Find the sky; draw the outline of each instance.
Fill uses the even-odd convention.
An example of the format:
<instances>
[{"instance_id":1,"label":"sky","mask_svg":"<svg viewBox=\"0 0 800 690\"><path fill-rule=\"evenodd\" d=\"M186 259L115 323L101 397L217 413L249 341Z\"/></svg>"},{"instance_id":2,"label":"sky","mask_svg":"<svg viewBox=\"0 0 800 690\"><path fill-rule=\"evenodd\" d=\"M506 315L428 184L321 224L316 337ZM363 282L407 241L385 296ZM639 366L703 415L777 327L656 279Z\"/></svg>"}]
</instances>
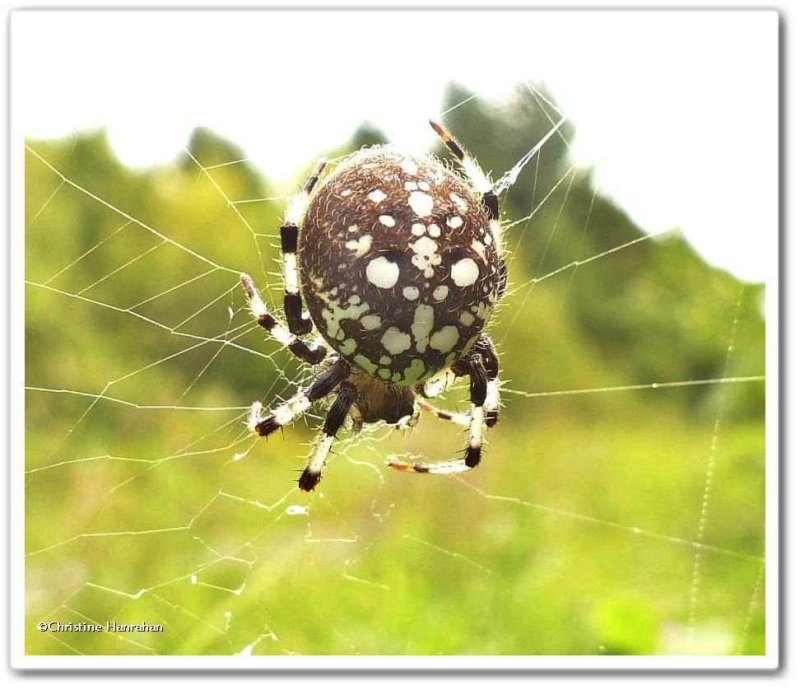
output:
<instances>
[{"instance_id":1,"label":"sky","mask_svg":"<svg viewBox=\"0 0 800 690\"><path fill-rule=\"evenodd\" d=\"M501 102L518 83L545 84L576 130L571 156L578 166L593 168L599 191L615 200L647 233L679 228L706 260L747 280L763 281L775 271L778 217L778 87L777 14L749 12L380 12L143 13L17 12L12 19L12 105L15 130L33 138L62 137L75 131L104 127L118 156L128 165L143 167L171 162L184 147L194 126L207 126L241 147L250 161L281 186L288 187L309 162L346 141L365 120L380 128L395 144L412 152L424 152L435 142L426 120L440 115L442 92L454 80L482 98Z\"/></svg>"}]
</instances>

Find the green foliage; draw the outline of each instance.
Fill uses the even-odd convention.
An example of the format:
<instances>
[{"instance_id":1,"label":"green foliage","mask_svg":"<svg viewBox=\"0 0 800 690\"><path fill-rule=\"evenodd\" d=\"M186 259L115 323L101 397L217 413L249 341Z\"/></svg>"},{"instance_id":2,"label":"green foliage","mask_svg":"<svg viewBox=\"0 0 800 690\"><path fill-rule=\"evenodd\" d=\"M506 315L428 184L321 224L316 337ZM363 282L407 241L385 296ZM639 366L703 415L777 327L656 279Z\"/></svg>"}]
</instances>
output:
<instances>
[{"instance_id":1,"label":"green foliage","mask_svg":"<svg viewBox=\"0 0 800 690\"><path fill-rule=\"evenodd\" d=\"M646 599L640 600L622 596L615 596L599 603L594 616L597 633L602 642L602 652L609 654L648 654L656 652L658 648L658 620L652 609L652 604Z\"/></svg>"},{"instance_id":2,"label":"green foliage","mask_svg":"<svg viewBox=\"0 0 800 690\"><path fill-rule=\"evenodd\" d=\"M251 272L274 304L281 293L275 237L283 206L239 148L206 130L197 130L175 164L144 171L128 171L115 159L102 132L81 134L64 141L32 141L26 161L26 517L28 653L228 654L244 650L259 654L581 654L763 653L764 381L701 384L703 380L764 375L763 289L708 266L678 234L648 240L620 208L593 189L591 171L569 171L570 126L565 126L523 170L502 205L507 222L537 214L508 231L511 289L490 330L501 350L506 402L481 468L460 478L392 474L384 465L391 453L451 458L464 444L459 431L427 416L409 436L381 431L357 440L344 433L318 493L304 496L292 488L314 430L301 424L266 443L254 443L242 425L249 402L287 396L306 373L250 323L238 282L238 271ZM527 90L506 105L473 100L447 114L448 126L497 178L551 129L556 111ZM42 635L33 628L40 619L165 623L164 633ZM379 130L364 124L342 152L385 140ZM454 85L444 100L447 109L470 95ZM463 405L464 387L449 393L447 404Z\"/></svg>"},{"instance_id":3,"label":"green foliage","mask_svg":"<svg viewBox=\"0 0 800 690\"><path fill-rule=\"evenodd\" d=\"M350 150L356 150L367 147L389 143L382 131L369 123L363 123L356 131L348 148Z\"/></svg>"}]
</instances>

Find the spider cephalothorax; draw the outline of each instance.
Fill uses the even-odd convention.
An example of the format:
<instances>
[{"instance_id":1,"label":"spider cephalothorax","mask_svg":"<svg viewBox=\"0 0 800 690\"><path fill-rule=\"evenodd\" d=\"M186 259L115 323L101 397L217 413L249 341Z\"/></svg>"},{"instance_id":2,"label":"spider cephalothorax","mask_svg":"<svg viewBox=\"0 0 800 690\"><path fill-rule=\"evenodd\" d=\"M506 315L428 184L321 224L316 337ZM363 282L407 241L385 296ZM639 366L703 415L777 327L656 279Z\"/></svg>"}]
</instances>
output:
<instances>
[{"instance_id":1,"label":"spider cephalothorax","mask_svg":"<svg viewBox=\"0 0 800 690\"><path fill-rule=\"evenodd\" d=\"M484 427L496 423L498 403L498 363L491 341L481 331L505 288L505 273L496 194L478 166L440 125L432 125L463 165L468 181L431 156L410 156L386 145L365 149L346 158L320 183L325 165L320 163L303 190L289 206L281 237L284 266L286 329L267 311L248 275L241 277L254 315L262 326L300 358L321 368L311 385L264 416L260 403L254 404L249 425L263 437L303 414L314 401L335 391L337 397L326 418L323 433L299 482L306 491L316 486L335 434L349 416L357 427L366 421L413 425L423 408L469 428L469 444L463 460L437 464L389 463L396 468L426 472L451 472L473 467L479 463ZM438 395L456 376L470 376L471 411L468 415L439 411L416 397ZM310 347L300 338L315 328L333 350L330 355L321 341ZM303 312L303 297L309 312Z\"/></svg>"}]
</instances>

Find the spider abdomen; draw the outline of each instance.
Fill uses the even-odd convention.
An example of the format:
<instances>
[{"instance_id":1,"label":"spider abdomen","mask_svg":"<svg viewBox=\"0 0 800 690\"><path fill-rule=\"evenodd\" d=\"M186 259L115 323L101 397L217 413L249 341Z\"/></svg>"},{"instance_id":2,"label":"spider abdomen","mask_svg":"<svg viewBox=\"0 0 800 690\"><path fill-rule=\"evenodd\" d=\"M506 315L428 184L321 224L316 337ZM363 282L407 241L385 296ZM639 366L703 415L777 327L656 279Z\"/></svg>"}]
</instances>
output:
<instances>
[{"instance_id":1,"label":"spider abdomen","mask_svg":"<svg viewBox=\"0 0 800 690\"><path fill-rule=\"evenodd\" d=\"M360 150L341 163L309 201L299 239L299 264L302 289L311 318L323 338L342 356L371 376L402 387L419 383L455 362L477 340L503 288L505 270L498 240L483 205L465 181L433 157L408 156L388 146Z\"/></svg>"}]
</instances>

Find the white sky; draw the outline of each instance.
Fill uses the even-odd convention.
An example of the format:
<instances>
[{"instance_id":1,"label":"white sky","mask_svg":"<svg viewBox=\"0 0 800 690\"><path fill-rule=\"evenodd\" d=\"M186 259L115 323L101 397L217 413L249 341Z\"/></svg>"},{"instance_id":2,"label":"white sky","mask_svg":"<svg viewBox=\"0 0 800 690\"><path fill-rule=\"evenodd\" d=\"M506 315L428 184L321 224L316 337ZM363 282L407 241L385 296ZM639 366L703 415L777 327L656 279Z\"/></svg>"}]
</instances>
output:
<instances>
[{"instance_id":1,"label":"white sky","mask_svg":"<svg viewBox=\"0 0 800 690\"><path fill-rule=\"evenodd\" d=\"M193 126L206 125L242 147L249 158L270 177L286 183L322 152L342 144L364 120L376 124L396 144L415 151L425 151L434 141L426 119L439 113L444 84L456 80L486 98L501 98L519 81L544 82L577 129L573 158L578 165L594 167L600 191L612 197L649 233L679 227L708 261L750 280L764 280L773 269L777 244L778 142L777 13L644 12L383 12L143 13L17 12L12 21L12 104L16 127L30 137L61 137L76 130L106 126L117 154L129 165L145 166L172 160L183 147Z\"/></svg>"}]
</instances>

